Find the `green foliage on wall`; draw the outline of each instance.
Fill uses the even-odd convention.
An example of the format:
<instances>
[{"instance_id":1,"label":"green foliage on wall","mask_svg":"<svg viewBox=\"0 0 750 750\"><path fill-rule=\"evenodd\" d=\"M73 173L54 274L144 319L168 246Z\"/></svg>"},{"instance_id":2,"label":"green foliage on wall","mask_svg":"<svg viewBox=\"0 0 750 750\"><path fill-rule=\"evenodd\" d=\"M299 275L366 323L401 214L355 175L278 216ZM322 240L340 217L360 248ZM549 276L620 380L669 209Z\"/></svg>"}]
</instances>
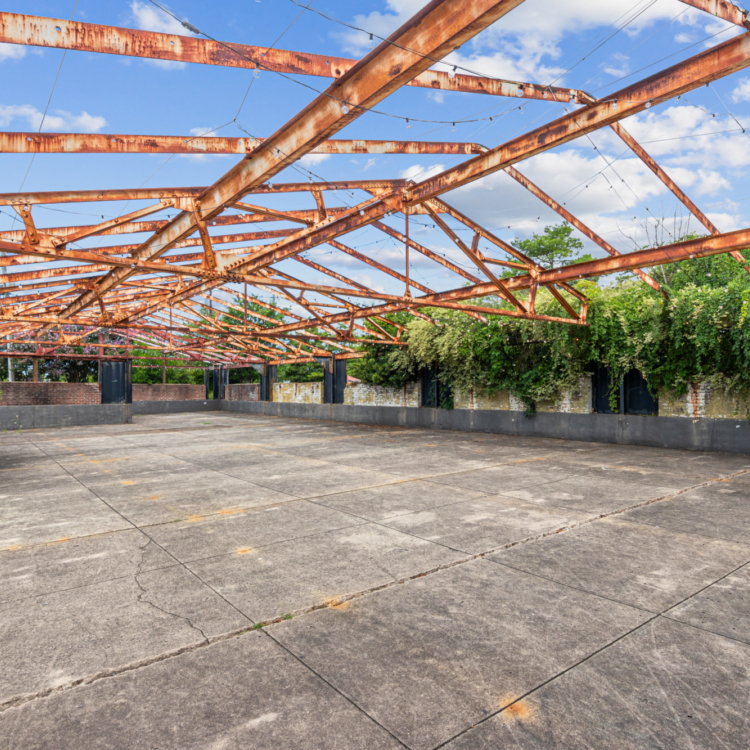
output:
<instances>
[{"instance_id":1,"label":"green foliage on wall","mask_svg":"<svg viewBox=\"0 0 750 750\"><path fill-rule=\"evenodd\" d=\"M588 327L490 316L485 323L458 312L444 309L424 310L438 325L414 318L407 324L406 347L398 348L374 345L357 365L356 376L368 384L399 386L415 378L421 367L438 367L440 379L461 391L473 387L482 394L506 389L534 409L538 401L558 398L564 389L575 385L583 375L591 373L594 362L606 365L612 370L614 389L622 377L632 369L640 369L654 393L685 393L689 382L709 381L741 393L750 391L750 275L741 264L726 254L709 258L684 261L650 271L661 284L664 294L635 278L620 278L607 287L590 280L576 284L589 300ZM536 307L539 314L565 316L558 302L547 291L539 290ZM496 297L471 301L482 306L504 306ZM566 294L569 303L579 310L579 301Z\"/></svg>"}]
</instances>

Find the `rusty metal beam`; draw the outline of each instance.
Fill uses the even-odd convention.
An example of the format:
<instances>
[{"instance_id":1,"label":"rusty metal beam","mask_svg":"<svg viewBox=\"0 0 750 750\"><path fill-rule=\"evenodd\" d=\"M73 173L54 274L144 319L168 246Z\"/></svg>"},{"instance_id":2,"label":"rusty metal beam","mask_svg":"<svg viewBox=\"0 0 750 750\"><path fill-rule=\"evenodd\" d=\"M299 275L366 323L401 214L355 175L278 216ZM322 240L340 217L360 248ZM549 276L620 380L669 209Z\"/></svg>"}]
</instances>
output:
<instances>
[{"instance_id":1,"label":"rusty metal beam","mask_svg":"<svg viewBox=\"0 0 750 750\"><path fill-rule=\"evenodd\" d=\"M0 205L12 205L16 203L22 203L30 205L109 201L123 201L150 200L166 198L198 198L209 188L204 187L177 187L130 189L42 192L28 193L10 193L0 194ZM304 182L298 183L280 183L256 185L245 194L280 194L306 192L316 189L327 191L346 191L363 190L372 193L406 187L408 180L398 179L396 180L339 181L317 183Z\"/></svg>"},{"instance_id":2,"label":"rusty metal beam","mask_svg":"<svg viewBox=\"0 0 750 750\"><path fill-rule=\"evenodd\" d=\"M535 283L546 286L570 281L677 262L688 259L716 255L750 247L750 228L737 231L611 257L569 265L558 269L544 270L534 276L527 274L506 279L506 285L512 291L530 288ZM377 305L367 309L363 316L385 315L402 310L435 306L488 296L496 294L496 287L490 281L449 291L427 295L405 302ZM523 315L513 311L502 311L506 315L513 317L553 320L566 323L583 324L580 320ZM349 312L327 315L326 322L330 324L349 321ZM277 335L292 332L308 324L295 323L276 327Z\"/></svg>"},{"instance_id":3,"label":"rusty metal beam","mask_svg":"<svg viewBox=\"0 0 750 750\"><path fill-rule=\"evenodd\" d=\"M505 171L510 176L556 212L573 226L612 256L620 255L619 251L612 246L577 218L564 207L548 195L513 167L507 167ZM652 277L640 270L636 270L636 275L653 288L658 290L660 286Z\"/></svg>"},{"instance_id":4,"label":"rusty metal beam","mask_svg":"<svg viewBox=\"0 0 750 750\"><path fill-rule=\"evenodd\" d=\"M2 132L0 136L0 153L68 153L132 154L155 153L180 154L230 154L245 155L262 143L264 139L236 138L215 136L179 136L13 132ZM473 155L487 152L487 148L476 143L449 142L360 140L329 140L322 143L309 153L316 154L340 154Z\"/></svg>"},{"instance_id":5,"label":"rusty metal beam","mask_svg":"<svg viewBox=\"0 0 750 750\"><path fill-rule=\"evenodd\" d=\"M655 161L619 123L612 123L610 127L629 147L675 196L700 222L712 234L718 234L719 230L703 213ZM732 251L731 255L739 262L743 264L750 273L750 267L746 266L747 261L738 251Z\"/></svg>"},{"instance_id":6,"label":"rusty metal beam","mask_svg":"<svg viewBox=\"0 0 750 750\"><path fill-rule=\"evenodd\" d=\"M622 126L620 123L612 123L610 127L659 179L683 204L700 222L712 234L720 233L716 227L655 161Z\"/></svg>"},{"instance_id":7,"label":"rusty metal beam","mask_svg":"<svg viewBox=\"0 0 750 750\"><path fill-rule=\"evenodd\" d=\"M240 44L232 42L216 42L206 39L3 12L0 16L0 42L81 51L201 64L244 68L300 75L309 75L340 80L360 62L352 59ZM436 90L475 93L541 100L591 102L590 94L578 90L455 73L452 78L447 72L424 69L406 81L406 85ZM445 55L432 55L433 59L439 59Z\"/></svg>"},{"instance_id":8,"label":"rusty metal beam","mask_svg":"<svg viewBox=\"0 0 750 750\"><path fill-rule=\"evenodd\" d=\"M417 204L498 171L537 154L542 153L625 118L750 66L750 35L745 33L624 89L609 95L606 99L568 114L497 147L487 153L468 160L459 165L421 182L409 189L406 198L407 205Z\"/></svg>"},{"instance_id":9,"label":"rusty metal beam","mask_svg":"<svg viewBox=\"0 0 750 750\"><path fill-rule=\"evenodd\" d=\"M742 10L726 0L680 0L685 4L704 11L728 22L750 30L750 21L748 21L748 11Z\"/></svg>"}]
</instances>

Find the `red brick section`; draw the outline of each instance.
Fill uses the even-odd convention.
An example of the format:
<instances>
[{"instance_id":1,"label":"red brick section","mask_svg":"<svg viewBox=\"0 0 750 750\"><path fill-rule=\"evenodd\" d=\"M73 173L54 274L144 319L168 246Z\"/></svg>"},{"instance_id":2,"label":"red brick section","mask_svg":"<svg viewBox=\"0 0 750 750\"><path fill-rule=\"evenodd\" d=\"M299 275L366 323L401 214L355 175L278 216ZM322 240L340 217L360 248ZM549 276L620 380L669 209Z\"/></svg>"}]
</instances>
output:
<instances>
[{"instance_id":1,"label":"red brick section","mask_svg":"<svg viewBox=\"0 0 750 750\"><path fill-rule=\"evenodd\" d=\"M257 383L247 383L245 384L231 384L226 386L225 391L225 396L227 400L240 401L258 401L260 397L260 385Z\"/></svg>"},{"instance_id":2,"label":"red brick section","mask_svg":"<svg viewBox=\"0 0 750 750\"><path fill-rule=\"evenodd\" d=\"M99 385L95 383L34 382L0 382L0 405L7 406L38 405L60 405L101 404Z\"/></svg>"},{"instance_id":3,"label":"red brick section","mask_svg":"<svg viewBox=\"0 0 750 750\"><path fill-rule=\"evenodd\" d=\"M133 384L132 389L132 397L133 401L165 401L188 400L205 400L205 386L202 384Z\"/></svg>"}]
</instances>

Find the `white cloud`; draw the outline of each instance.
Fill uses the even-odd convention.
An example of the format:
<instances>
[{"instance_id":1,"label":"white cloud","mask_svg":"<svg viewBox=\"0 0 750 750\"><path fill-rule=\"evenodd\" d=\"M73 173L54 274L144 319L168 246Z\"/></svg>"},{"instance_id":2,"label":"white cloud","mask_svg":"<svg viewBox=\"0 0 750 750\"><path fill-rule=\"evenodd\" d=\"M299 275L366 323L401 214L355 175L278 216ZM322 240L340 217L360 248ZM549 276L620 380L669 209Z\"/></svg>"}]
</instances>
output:
<instances>
[{"instance_id":1,"label":"white cloud","mask_svg":"<svg viewBox=\"0 0 750 750\"><path fill-rule=\"evenodd\" d=\"M151 4L134 0L130 6L133 21L138 28L144 30L186 36L194 36L180 22ZM165 70L181 70L187 65L182 62L163 60L143 59L148 65Z\"/></svg>"},{"instance_id":2,"label":"white cloud","mask_svg":"<svg viewBox=\"0 0 750 750\"><path fill-rule=\"evenodd\" d=\"M680 15L676 23L689 26L705 23L708 16L675 0L662 0L652 5L639 15L631 0L567 0L562 11L559 0L527 0L468 43L461 52L454 53L445 59L452 65L461 65L482 74L517 80L531 80L542 84L556 77L562 71L550 63L561 56L559 42L569 33L579 34L588 30L622 22L630 17L634 20L625 27L625 33L634 35L658 22ZM387 11L354 15L353 25L385 37L424 6L422 0L386 0ZM365 32L348 31L337 35L347 52L360 56L368 49L369 37ZM446 69L441 63L438 68Z\"/></svg>"},{"instance_id":3,"label":"white cloud","mask_svg":"<svg viewBox=\"0 0 750 750\"><path fill-rule=\"evenodd\" d=\"M429 99L439 104L443 104L445 99L443 92L437 91L429 91L427 95L428 99Z\"/></svg>"},{"instance_id":4,"label":"white cloud","mask_svg":"<svg viewBox=\"0 0 750 750\"><path fill-rule=\"evenodd\" d=\"M197 127L189 130L190 134L197 137L204 136L210 134L215 137L215 128L209 127Z\"/></svg>"},{"instance_id":5,"label":"white cloud","mask_svg":"<svg viewBox=\"0 0 750 750\"><path fill-rule=\"evenodd\" d=\"M320 164L330 158L330 154L307 154L300 159L300 163L303 167L307 168L311 168Z\"/></svg>"},{"instance_id":6,"label":"white cloud","mask_svg":"<svg viewBox=\"0 0 750 750\"><path fill-rule=\"evenodd\" d=\"M679 44L689 44L696 40L693 34L687 33L677 33L674 38L675 42Z\"/></svg>"},{"instance_id":7,"label":"white cloud","mask_svg":"<svg viewBox=\"0 0 750 750\"><path fill-rule=\"evenodd\" d=\"M42 131L47 132L78 132L91 133L98 132L107 125L105 118L98 116L93 116L83 110L78 116L63 110L56 110L52 113L48 113L44 120ZM16 120L26 120L31 130L39 130L43 115L39 110L30 105L0 105L0 126L6 127Z\"/></svg>"},{"instance_id":8,"label":"white cloud","mask_svg":"<svg viewBox=\"0 0 750 750\"><path fill-rule=\"evenodd\" d=\"M620 53L614 53L612 56L612 61L608 66L604 68L604 72L614 76L621 77L627 75L630 71L629 64L629 57Z\"/></svg>"},{"instance_id":9,"label":"white cloud","mask_svg":"<svg viewBox=\"0 0 750 750\"><path fill-rule=\"evenodd\" d=\"M7 60L17 60L23 58L26 52L26 48L22 45L9 44L5 43L0 43L0 61Z\"/></svg>"},{"instance_id":10,"label":"white cloud","mask_svg":"<svg viewBox=\"0 0 750 750\"><path fill-rule=\"evenodd\" d=\"M130 7L134 21L140 29L157 32L181 35L189 35L188 30L178 21L166 13L150 3L135 0L131 3Z\"/></svg>"},{"instance_id":11,"label":"white cloud","mask_svg":"<svg viewBox=\"0 0 750 750\"><path fill-rule=\"evenodd\" d=\"M732 97L734 102L737 103L743 101L750 101L750 78L741 78L738 85L732 92Z\"/></svg>"},{"instance_id":12,"label":"white cloud","mask_svg":"<svg viewBox=\"0 0 750 750\"><path fill-rule=\"evenodd\" d=\"M441 164L434 165L429 167L424 167L419 164L415 164L400 173L399 177L403 179L412 180L419 182L430 178L444 171L445 166Z\"/></svg>"}]
</instances>

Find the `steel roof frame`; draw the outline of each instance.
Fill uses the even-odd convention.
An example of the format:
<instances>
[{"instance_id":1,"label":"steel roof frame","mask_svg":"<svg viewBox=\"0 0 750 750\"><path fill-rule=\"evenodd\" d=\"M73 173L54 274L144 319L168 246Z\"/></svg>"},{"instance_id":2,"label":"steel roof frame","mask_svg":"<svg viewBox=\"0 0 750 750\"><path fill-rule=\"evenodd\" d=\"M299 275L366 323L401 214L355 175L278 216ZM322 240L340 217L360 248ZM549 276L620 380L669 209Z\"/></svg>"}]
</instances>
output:
<instances>
[{"instance_id":1,"label":"steel roof frame","mask_svg":"<svg viewBox=\"0 0 750 750\"><path fill-rule=\"evenodd\" d=\"M362 342L401 346L404 328L385 316L402 310L430 320L430 308L456 309L485 322L492 315L586 326L587 301L571 281L629 270L658 290L660 285L642 269L690 258L730 252L745 265L740 250L750 244L750 228L722 234L619 122L625 118L750 66L750 34L743 34L598 101L583 92L430 70L433 64L521 4L521 0L433 0L360 61L275 50L263 57L259 48L200 39L0 12L0 41L216 65L264 68L268 71L333 77L332 85L267 139L164 136L0 133L0 153L202 153L243 154L242 160L211 187L3 194L0 204L14 208L24 228L0 233L1 265L25 268L5 275L4 296L0 298L0 338L13 345L34 344L36 356L72 356L67 348L106 330L111 341L100 340L97 358L126 356L134 349L150 348L183 363L220 362L234 367L253 362L290 363L322 356L357 357ZM622 254L516 169L519 162L605 127L610 127L707 229L710 237ZM574 110L491 150L474 143L340 140L331 137L400 87L408 85L563 102ZM501 169L609 254L602 259L547 270L445 202L444 194ZM394 180L268 184L269 179L308 153L455 154L471 158L421 182ZM156 203L99 224L38 228L33 214L37 205L150 199ZM301 253L324 244L405 285L400 295L373 289ZM403 245L407 261L402 269L385 264L341 242L346 235L368 225ZM473 273L409 237L409 216L427 215L473 267ZM438 292L410 277L410 251L440 264L467 285ZM278 210L249 203L248 196L308 193L316 208ZM682 0L744 28L750 27L745 13L724 0ZM145 242L84 249L72 245L86 238L148 233ZM216 235L214 227L282 221L297 227ZM535 302L540 288L548 289L566 315L548 316L537 313ZM332 278L332 284L311 283L291 275L285 260ZM364 196L352 206L335 205L339 191ZM261 298L257 290L272 290L287 308ZM515 269L520 274L503 280L492 269L496 266ZM404 216L404 233L383 221L397 214ZM467 243L455 232L456 223L474 237ZM178 213L170 218L147 218L167 210ZM481 301L494 296L493 306Z\"/></svg>"}]
</instances>

